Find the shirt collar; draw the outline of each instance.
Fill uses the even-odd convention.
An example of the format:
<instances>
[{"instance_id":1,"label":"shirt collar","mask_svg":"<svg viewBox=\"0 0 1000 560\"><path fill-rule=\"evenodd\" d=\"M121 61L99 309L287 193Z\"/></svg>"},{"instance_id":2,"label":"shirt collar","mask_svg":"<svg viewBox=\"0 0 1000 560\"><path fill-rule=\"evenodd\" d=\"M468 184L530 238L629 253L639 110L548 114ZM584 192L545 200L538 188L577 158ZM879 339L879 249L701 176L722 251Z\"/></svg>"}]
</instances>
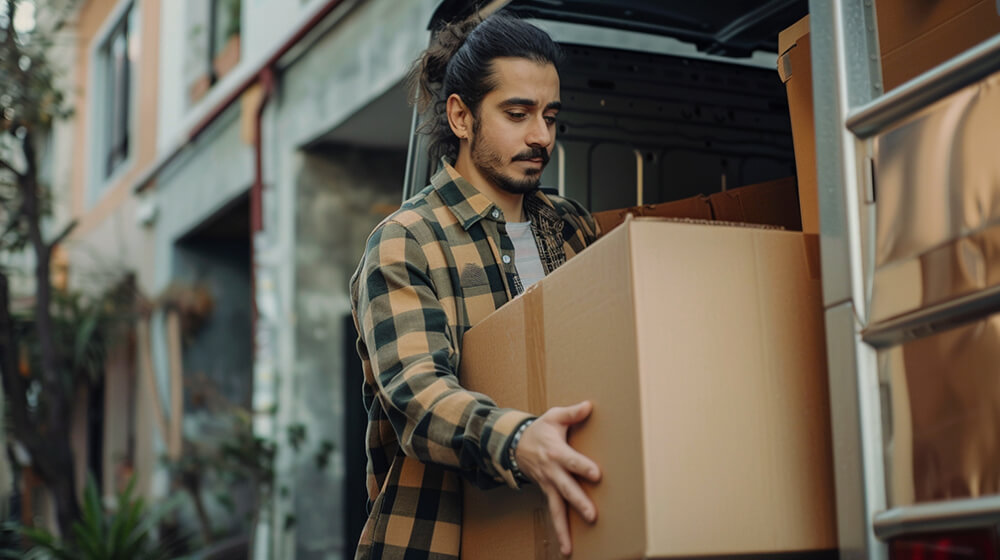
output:
<instances>
[{"instance_id":1,"label":"shirt collar","mask_svg":"<svg viewBox=\"0 0 1000 560\"><path fill-rule=\"evenodd\" d=\"M432 177L431 183L465 230L471 228L475 223L489 215L495 204L458 173L451 164L442 158L442 169Z\"/></svg>"},{"instance_id":2,"label":"shirt collar","mask_svg":"<svg viewBox=\"0 0 1000 560\"><path fill-rule=\"evenodd\" d=\"M446 159L442 158L442 169L431 178L431 183L442 199L467 232L479 220L489 217L496 205L463 177L459 173ZM524 196L524 212L530 221L556 223L561 219L552 204L541 190L536 190Z\"/></svg>"}]
</instances>

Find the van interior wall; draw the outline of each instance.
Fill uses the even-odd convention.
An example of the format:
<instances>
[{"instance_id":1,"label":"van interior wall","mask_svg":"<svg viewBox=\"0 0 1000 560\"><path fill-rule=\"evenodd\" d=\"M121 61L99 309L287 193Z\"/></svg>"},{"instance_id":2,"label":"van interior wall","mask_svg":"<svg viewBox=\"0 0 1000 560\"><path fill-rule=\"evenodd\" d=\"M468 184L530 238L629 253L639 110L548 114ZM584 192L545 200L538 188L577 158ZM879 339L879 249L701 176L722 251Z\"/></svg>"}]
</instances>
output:
<instances>
[{"instance_id":1,"label":"van interior wall","mask_svg":"<svg viewBox=\"0 0 1000 560\"><path fill-rule=\"evenodd\" d=\"M556 187L560 181L559 169L563 169L564 193L594 211L670 201L794 175L795 167L786 92L776 70L707 60L564 44L565 59L560 69L563 107L557 129L558 149L543 178L543 186Z\"/></svg>"},{"instance_id":2,"label":"van interior wall","mask_svg":"<svg viewBox=\"0 0 1000 560\"><path fill-rule=\"evenodd\" d=\"M362 375L354 344L356 337L350 317L349 280L359 262L368 236L377 223L399 206L406 161L405 149L377 149L341 144L319 144L300 154L296 177L295 258L295 368L293 396L295 422L305 425L307 432L306 452L295 458L296 559L303 560L352 555L365 518L365 469L364 446L365 416L361 401ZM313 451L322 442L331 442L335 449L326 468L318 468Z\"/></svg>"}]
</instances>

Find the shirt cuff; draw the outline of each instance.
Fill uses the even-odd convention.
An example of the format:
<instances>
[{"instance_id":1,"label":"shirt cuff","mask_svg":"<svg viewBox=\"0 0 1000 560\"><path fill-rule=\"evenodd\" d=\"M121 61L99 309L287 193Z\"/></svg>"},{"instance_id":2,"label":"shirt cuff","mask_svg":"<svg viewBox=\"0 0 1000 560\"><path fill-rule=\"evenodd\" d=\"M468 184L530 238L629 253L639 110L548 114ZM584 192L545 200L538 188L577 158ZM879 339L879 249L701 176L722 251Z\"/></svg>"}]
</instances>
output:
<instances>
[{"instance_id":1,"label":"shirt cuff","mask_svg":"<svg viewBox=\"0 0 1000 560\"><path fill-rule=\"evenodd\" d=\"M524 422L537 418L536 416L522 411L511 409L500 409L495 412L496 417L492 424L492 428L486 443L486 448L492 463L493 468L499 476L501 481L511 488L520 489L521 483L515 478L508 461L508 450L513 436L517 430Z\"/></svg>"}]
</instances>

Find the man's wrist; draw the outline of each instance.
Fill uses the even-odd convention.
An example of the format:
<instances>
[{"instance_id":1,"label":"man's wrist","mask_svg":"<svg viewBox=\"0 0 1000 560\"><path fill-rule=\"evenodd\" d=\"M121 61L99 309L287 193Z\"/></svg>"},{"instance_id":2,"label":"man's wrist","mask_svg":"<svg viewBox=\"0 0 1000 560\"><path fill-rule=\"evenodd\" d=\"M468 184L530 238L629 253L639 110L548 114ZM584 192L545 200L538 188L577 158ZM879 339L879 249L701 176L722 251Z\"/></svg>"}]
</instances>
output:
<instances>
[{"instance_id":1,"label":"man's wrist","mask_svg":"<svg viewBox=\"0 0 1000 560\"><path fill-rule=\"evenodd\" d=\"M528 419L522 423L514 433L508 447L508 461L510 470L514 478L520 482L531 482L520 469L516 457L517 448L524 433L528 427L533 423L535 419Z\"/></svg>"}]
</instances>

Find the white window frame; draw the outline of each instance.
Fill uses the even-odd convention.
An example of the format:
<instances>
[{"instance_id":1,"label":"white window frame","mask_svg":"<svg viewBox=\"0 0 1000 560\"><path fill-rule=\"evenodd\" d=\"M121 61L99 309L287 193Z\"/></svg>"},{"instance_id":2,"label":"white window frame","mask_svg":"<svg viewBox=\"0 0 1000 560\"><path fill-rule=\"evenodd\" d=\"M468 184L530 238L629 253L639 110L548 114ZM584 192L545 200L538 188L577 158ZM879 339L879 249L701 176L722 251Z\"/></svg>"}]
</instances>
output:
<instances>
[{"instance_id":1,"label":"white window frame","mask_svg":"<svg viewBox=\"0 0 1000 560\"><path fill-rule=\"evenodd\" d=\"M106 175L106 165L107 146L110 139L110 131L105 128L108 118L104 91L109 72L107 61L103 54L110 37L131 9L135 24L131 31L130 40L142 41L142 22L141 0L119 0L102 24L88 50L87 124L85 149L86 205L88 209L96 205L110 189L115 184L134 167L138 138L139 72L140 68L141 46L130 68L128 122L129 143L126 157L113 171L110 175Z\"/></svg>"}]
</instances>

